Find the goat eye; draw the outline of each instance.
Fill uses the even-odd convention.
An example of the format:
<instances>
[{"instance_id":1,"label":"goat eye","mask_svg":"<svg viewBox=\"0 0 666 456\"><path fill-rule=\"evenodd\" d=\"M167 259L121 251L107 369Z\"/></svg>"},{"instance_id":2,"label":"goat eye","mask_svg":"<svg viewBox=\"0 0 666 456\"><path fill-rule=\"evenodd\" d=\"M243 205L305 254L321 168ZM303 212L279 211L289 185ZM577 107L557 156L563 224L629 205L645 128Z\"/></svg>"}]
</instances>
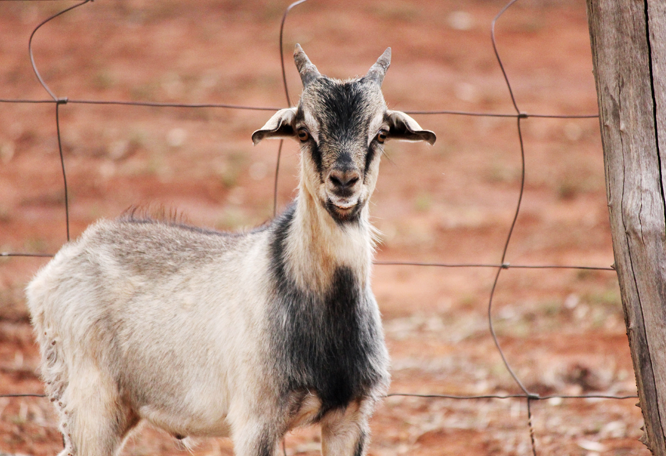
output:
<instances>
[{"instance_id":1,"label":"goat eye","mask_svg":"<svg viewBox=\"0 0 666 456\"><path fill-rule=\"evenodd\" d=\"M299 130L297 134L299 139L301 142L305 142L309 140L310 136L308 132L306 130L302 129L300 130Z\"/></svg>"},{"instance_id":2,"label":"goat eye","mask_svg":"<svg viewBox=\"0 0 666 456\"><path fill-rule=\"evenodd\" d=\"M384 130L380 130L378 134L377 135L377 141L382 144L384 143L387 138L387 132Z\"/></svg>"}]
</instances>

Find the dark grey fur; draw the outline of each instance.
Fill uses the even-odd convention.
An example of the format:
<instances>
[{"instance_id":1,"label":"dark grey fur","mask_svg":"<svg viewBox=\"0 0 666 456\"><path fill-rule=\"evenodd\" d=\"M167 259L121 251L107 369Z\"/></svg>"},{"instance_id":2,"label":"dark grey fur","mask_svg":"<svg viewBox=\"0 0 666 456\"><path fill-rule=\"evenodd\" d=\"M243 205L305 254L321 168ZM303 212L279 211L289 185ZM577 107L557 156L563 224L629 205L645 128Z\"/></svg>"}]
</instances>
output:
<instances>
[{"instance_id":1,"label":"dark grey fur","mask_svg":"<svg viewBox=\"0 0 666 456\"><path fill-rule=\"evenodd\" d=\"M279 379L280 396L286 398L293 392L308 391L316 394L322 402L319 418L334 409L346 407L350 402L368 397L370 391L388 380L383 369L384 352L381 326L371 308L376 305L369 290L361 288L352 270L346 267L337 267L329 290L315 294L299 288L285 267L284 245L294 213L292 205L277 221L271 244L270 260L273 272L274 297L269 310L269 328L275 378Z\"/></svg>"}]
</instances>

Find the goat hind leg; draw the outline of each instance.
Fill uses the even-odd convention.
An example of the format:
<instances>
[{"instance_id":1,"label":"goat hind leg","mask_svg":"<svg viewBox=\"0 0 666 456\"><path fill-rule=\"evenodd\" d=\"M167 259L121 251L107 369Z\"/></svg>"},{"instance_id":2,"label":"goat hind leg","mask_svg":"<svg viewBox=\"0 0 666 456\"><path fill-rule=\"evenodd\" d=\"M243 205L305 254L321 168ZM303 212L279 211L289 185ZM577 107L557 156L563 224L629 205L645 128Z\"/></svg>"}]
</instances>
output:
<instances>
[{"instance_id":1,"label":"goat hind leg","mask_svg":"<svg viewBox=\"0 0 666 456\"><path fill-rule=\"evenodd\" d=\"M76 380L71 380L63 397L63 406L61 410L61 428L65 442L65 449L57 456L112 456L116 454L121 446L123 440L131 428L135 426L138 420L133 412L119 398L116 389L111 382L102 380L104 376L97 369L83 373L80 370Z\"/></svg>"}]
</instances>

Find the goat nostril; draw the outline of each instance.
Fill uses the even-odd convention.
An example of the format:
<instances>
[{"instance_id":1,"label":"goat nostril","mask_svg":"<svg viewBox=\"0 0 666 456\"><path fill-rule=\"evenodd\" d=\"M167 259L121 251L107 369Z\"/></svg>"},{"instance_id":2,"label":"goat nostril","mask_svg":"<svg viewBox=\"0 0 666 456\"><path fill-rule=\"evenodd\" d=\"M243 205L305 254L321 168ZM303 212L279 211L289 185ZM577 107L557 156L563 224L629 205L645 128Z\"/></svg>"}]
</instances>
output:
<instances>
[{"instance_id":1,"label":"goat nostril","mask_svg":"<svg viewBox=\"0 0 666 456\"><path fill-rule=\"evenodd\" d=\"M332 175L329 177L331 181L336 187L340 187L344 186L343 182L337 177L333 175Z\"/></svg>"},{"instance_id":2,"label":"goat nostril","mask_svg":"<svg viewBox=\"0 0 666 456\"><path fill-rule=\"evenodd\" d=\"M357 172L347 172L333 171L329 176L330 182L336 187L342 189L346 189L351 187L355 185L360 179Z\"/></svg>"}]
</instances>

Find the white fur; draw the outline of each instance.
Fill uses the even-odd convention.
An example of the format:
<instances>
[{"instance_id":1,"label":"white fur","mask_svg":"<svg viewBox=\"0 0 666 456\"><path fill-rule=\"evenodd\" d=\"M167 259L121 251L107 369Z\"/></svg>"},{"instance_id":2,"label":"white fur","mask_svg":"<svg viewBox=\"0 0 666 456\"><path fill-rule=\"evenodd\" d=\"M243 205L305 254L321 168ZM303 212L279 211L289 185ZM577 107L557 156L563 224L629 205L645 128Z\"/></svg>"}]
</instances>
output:
<instances>
[{"instance_id":1,"label":"white fur","mask_svg":"<svg viewBox=\"0 0 666 456\"><path fill-rule=\"evenodd\" d=\"M298 107L280 110L252 137L255 144L267 137L295 137L299 111L309 132L302 144L300 185L294 211L261 229L238 235L214 233L170 223L134 220L101 221L87 229L79 239L64 246L27 287L28 304L42 356L41 372L48 394L58 410L66 447L59 456L109 456L117 453L128 434L144 420L180 438L191 436L231 436L238 456L271 456L284 433L296 426L321 422L323 455L364 455L368 437L368 417L388 386L388 355L384 346L378 307L369 287L375 232L369 222L368 203L376 184L382 147L376 138L381 127L399 139L434 141L436 137L403 113L387 111L379 85L391 57L388 49L370 70L370 82L357 82L366 98L362 113L371 115L369 124L346 126L361 141L332 145L316 119L345 115L346 109L311 112L320 104L323 88L306 90ZM305 84L314 84L321 76L298 45L295 58ZM341 183L329 177L344 168L358 178ZM329 314L354 327L352 331L329 320L316 320ZM317 164L312 156L317 144L323 157ZM327 80L336 91L347 83ZM333 359L337 365L316 367ZM298 352L301 344L316 348ZM336 163L343 154L347 161Z\"/></svg>"}]
</instances>

